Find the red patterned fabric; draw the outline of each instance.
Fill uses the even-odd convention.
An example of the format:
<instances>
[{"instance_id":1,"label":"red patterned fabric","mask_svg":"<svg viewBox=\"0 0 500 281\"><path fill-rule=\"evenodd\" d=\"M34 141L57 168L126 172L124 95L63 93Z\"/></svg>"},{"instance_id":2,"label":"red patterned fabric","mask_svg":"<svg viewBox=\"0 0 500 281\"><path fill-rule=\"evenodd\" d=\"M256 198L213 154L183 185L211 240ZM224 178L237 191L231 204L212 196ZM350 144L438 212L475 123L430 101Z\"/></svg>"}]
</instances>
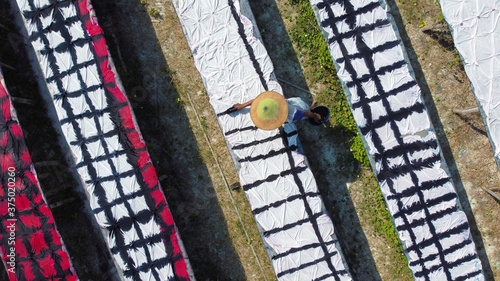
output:
<instances>
[{"instance_id":1,"label":"red patterned fabric","mask_svg":"<svg viewBox=\"0 0 500 281\"><path fill-rule=\"evenodd\" d=\"M130 163L138 167L142 174L142 185L151 190L147 195L155 200L156 204L156 210L154 210L158 216L157 221L160 225L164 234L162 239L171 257L173 267L177 280L189 280L186 263L183 256L176 233L176 230L172 216L160 186L155 169L151 162L147 150L146 146L141 137L134 124L130 105L128 104L117 111L121 122L119 130L126 133L126 136L131 146L131 153L137 155L136 163ZM102 71L106 89L114 94L117 103L129 102L126 97L117 86L114 72L109 67L109 56L104 38L102 29L99 26L96 19L93 15L93 11L88 11L92 8L90 0L79 0L78 4L80 17L84 24L91 38L97 56L96 59L99 63L100 69Z\"/></svg>"},{"instance_id":2,"label":"red patterned fabric","mask_svg":"<svg viewBox=\"0 0 500 281\"><path fill-rule=\"evenodd\" d=\"M43 198L36 176L33 164L25 143L22 131L12 110L12 104L10 98L3 84L3 78L0 71L0 103L2 115L0 119L0 135L1 175L2 187L0 191L0 254L8 272L9 280L77 280L69 258L55 225L52 214Z\"/></svg>"}]
</instances>

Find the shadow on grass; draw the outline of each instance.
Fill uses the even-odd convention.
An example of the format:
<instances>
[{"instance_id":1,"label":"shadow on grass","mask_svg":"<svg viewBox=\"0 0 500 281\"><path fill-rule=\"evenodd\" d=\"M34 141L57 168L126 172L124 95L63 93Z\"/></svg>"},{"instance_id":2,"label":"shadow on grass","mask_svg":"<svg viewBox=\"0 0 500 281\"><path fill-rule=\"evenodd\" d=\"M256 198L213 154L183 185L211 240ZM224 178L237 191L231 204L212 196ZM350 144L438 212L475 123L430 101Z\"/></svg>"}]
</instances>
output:
<instances>
[{"instance_id":1,"label":"shadow on grass","mask_svg":"<svg viewBox=\"0 0 500 281\"><path fill-rule=\"evenodd\" d=\"M405 30L400 12L394 0L386 0L391 14L395 20L399 33L404 44L417 82L421 90L423 98L440 144L442 153L448 167L448 171L451 176L461 204L469 222L472 237L475 243L478 255L482 263L484 273L487 280L493 280L493 273L488 258L486 254L482 237L472 212L470 203L461 178L448 140L445 134L443 126L438 114L436 106L432 98L431 92L426 80L420 64L417 59L417 56L408 35Z\"/></svg>"},{"instance_id":2,"label":"shadow on grass","mask_svg":"<svg viewBox=\"0 0 500 281\"><path fill-rule=\"evenodd\" d=\"M422 30L424 33L428 35L436 41L444 48L448 51L453 51L455 50L453 40L451 35L447 27L442 27L444 28L436 28L434 29L430 28L426 30Z\"/></svg>"},{"instance_id":3,"label":"shadow on grass","mask_svg":"<svg viewBox=\"0 0 500 281\"><path fill-rule=\"evenodd\" d=\"M179 230L197 280L244 280L246 276L240 260L231 241L225 220L206 166L201 159L197 143L179 95L179 91L173 82L172 72L164 56L161 43L149 17L150 11L137 0L94 0L93 4L98 16L99 22L105 33L106 41L133 108L142 133L163 188L176 224Z\"/></svg>"},{"instance_id":4,"label":"shadow on grass","mask_svg":"<svg viewBox=\"0 0 500 281\"><path fill-rule=\"evenodd\" d=\"M487 132L479 127L475 124L474 124L473 120L466 115L465 114L455 113L463 122L470 126L473 130L486 137L488 137L488 136Z\"/></svg>"},{"instance_id":5,"label":"shadow on grass","mask_svg":"<svg viewBox=\"0 0 500 281\"><path fill-rule=\"evenodd\" d=\"M353 136L340 126L311 126L305 121L297 124L300 139L319 188L326 208L332 219L336 228L338 238L348 265L355 280L380 280L366 237L361 227L359 219L347 187L347 183L353 181L360 172L360 167L350 151L350 141ZM303 89L307 89L307 84L298 59L277 7L275 0L256 0L249 2L259 27L264 44L274 65L274 72L278 79L294 84ZM286 97L299 97L311 103L314 97L310 94L293 87L285 83L281 83Z\"/></svg>"}]
</instances>

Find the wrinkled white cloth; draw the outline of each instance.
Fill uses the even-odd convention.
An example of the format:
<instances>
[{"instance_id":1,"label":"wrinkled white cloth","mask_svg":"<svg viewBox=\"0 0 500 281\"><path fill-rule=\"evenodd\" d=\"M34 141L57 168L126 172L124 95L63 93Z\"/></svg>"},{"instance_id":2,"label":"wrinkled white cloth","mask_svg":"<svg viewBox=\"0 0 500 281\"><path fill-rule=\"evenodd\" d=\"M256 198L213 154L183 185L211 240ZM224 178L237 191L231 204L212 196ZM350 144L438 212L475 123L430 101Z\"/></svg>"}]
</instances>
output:
<instances>
[{"instance_id":1,"label":"wrinkled white cloth","mask_svg":"<svg viewBox=\"0 0 500 281\"><path fill-rule=\"evenodd\" d=\"M466 73L471 83L474 93L486 116L485 122L487 126L495 157L500 161L500 43L500 0L465 0L461 1L453 0L439 0L444 18L448 23L451 30L455 45L463 60Z\"/></svg>"}]
</instances>

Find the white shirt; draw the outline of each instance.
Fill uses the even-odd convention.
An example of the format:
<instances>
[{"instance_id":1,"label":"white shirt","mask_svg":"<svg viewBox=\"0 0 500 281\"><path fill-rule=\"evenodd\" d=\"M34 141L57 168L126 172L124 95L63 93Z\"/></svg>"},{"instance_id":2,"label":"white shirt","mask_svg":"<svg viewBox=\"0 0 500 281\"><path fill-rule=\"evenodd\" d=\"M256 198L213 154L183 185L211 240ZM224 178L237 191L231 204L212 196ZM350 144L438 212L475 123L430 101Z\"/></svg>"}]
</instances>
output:
<instances>
[{"instance_id":1,"label":"white shirt","mask_svg":"<svg viewBox=\"0 0 500 281\"><path fill-rule=\"evenodd\" d=\"M292 98L286 99L288 106L288 115L286 121L288 123L290 123L299 121L308 118L304 116L304 111L308 111L310 109L309 105L300 98L296 97Z\"/></svg>"}]
</instances>

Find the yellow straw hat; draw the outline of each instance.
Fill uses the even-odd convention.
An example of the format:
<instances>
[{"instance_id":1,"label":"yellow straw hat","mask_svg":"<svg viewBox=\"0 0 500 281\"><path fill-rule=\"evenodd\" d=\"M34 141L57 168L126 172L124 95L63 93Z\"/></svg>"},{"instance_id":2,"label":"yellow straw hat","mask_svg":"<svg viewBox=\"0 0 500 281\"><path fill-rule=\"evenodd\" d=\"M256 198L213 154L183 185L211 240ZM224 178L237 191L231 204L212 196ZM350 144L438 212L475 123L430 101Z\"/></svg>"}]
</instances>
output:
<instances>
[{"instance_id":1,"label":"yellow straw hat","mask_svg":"<svg viewBox=\"0 0 500 281\"><path fill-rule=\"evenodd\" d=\"M288 113L288 105L284 97L280 94L276 92L272 91L268 91L262 93L254 99L251 106L250 111L251 118L254 124L259 128L265 130L272 130L277 128L284 124L286 120Z\"/></svg>"}]
</instances>

